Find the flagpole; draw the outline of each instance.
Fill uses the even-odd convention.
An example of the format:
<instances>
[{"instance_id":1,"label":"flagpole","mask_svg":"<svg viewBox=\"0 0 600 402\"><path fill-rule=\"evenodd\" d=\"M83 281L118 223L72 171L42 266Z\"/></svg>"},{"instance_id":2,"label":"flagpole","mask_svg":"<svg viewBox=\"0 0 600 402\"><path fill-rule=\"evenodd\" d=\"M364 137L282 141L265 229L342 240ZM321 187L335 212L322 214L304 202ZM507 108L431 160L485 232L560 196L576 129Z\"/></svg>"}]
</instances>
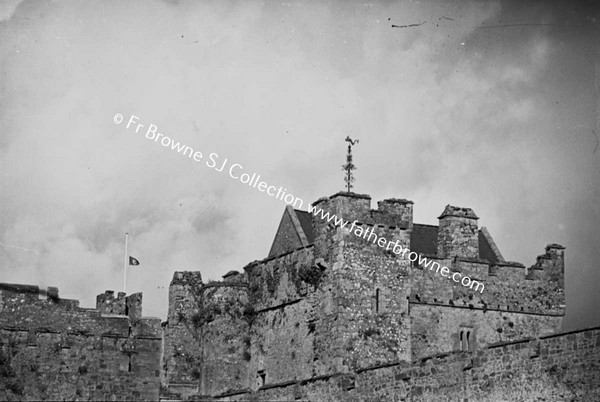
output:
<instances>
[{"instance_id":1,"label":"flagpole","mask_svg":"<svg viewBox=\"0 0 600 402\"><path fill-rule=\"evenodd\" d=\"M124 280L123 291L126 293L127 270L128 258L128 239L129 233L126 232L125 235L125 248L124 267Z\"/></svg>"}]
</instances>

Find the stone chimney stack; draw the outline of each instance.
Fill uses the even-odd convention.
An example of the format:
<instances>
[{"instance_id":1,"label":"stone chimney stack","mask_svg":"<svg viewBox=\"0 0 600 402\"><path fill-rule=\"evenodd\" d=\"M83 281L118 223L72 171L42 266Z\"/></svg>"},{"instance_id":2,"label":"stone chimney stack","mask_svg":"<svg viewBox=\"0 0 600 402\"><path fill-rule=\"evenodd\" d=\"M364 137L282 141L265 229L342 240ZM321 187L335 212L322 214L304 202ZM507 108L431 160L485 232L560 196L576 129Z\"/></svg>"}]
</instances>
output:
<instances>
[{"instance_id":1,"label":"stone chimney stack","mask_svg":"<svg viewBox=\"0 0 600 402\"><path fill-rule=\"evenodd\" d=\"M412 230L413 226L413 202L405 199L393 199L387 199L378 202L378 210L382 215L377 219L382 221L377 223L387 224L394 226L406 227L408 229Z\"/></svg>"},{"instance_id":2,"label":"stone chimney stack","mask_svg":"<svg viewBox=\"0 0 600 402\"><path fill-rule=\"evenodd\" d=\"M450 258L455 256L469 258L479 258L478 225L478 218L471 208L464 208L447 205L442 213L439 217L439 223L437 247L437 253L439 258Z\"/></svg>"}]
</instances>

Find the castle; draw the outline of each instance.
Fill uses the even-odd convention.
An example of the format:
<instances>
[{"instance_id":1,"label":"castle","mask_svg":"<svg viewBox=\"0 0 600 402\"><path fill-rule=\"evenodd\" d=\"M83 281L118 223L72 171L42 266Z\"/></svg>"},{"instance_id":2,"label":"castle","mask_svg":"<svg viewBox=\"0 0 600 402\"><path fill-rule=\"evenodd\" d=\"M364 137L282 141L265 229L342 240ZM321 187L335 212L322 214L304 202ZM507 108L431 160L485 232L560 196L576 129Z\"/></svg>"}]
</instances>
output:
<instances>
[{"instance_id":1,"label":"castle","mask_svg":"<svg viewBox=\"0 0 600 402\"><path fill-rule=\"evenodd\" d=\"M247 264L241 272L229 271L221 281L203 282L200 271L175 272L169 290L169 306L167 322L141 317L141 295L100 294L96 309L80 309L75 301L59 299L57 290L49 288L45 298L37 287L0 284L0 338L4 368L0 375L0 399L13 397L86 399L205 400L467 400L600 399L600 327L560 334L565 308L564 281L564 246L549 244L531 267L505 260L486 229L478 226L478 218L472 209L446 206L436 226L413 223L413 202L403 199L384 199L372 210L370 195L341 192L312 203L325 211L373 230L379 236L398 244L486 285L484 292L476 292L347 231L308 213L286 206L267 258Z\"/></svg>"}]
</instances>

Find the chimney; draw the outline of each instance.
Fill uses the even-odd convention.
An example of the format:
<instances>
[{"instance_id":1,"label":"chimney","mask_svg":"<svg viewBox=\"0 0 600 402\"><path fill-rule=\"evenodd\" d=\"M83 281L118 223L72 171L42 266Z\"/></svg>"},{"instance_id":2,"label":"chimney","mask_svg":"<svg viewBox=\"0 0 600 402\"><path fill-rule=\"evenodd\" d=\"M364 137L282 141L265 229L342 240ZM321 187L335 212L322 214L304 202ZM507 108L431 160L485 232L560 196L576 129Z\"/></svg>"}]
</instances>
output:
<instances>
[{"instance_id":1,"label":"chimney","mask_svg":"<svg viewBox=\"0 0 600 402\"><path fill-rule=\"evenodd\" d=\"M439 217L439 223L437 247L437 253L439 258L450 258L454 256L479 259L478 228L478 218L471 208L464 208L447 205L442 213Z\"/></svg>"},{"instance_id":2,"label":"chimney","mask_svg":"<svg viewBox=\"0 0 600 402\"><path fill-rule=\"evenodd\" d=\"M404 227L411 230L413 226L413 203L411 200L390 198L378 202L378 211L382 215L377 219L382 221L381 223L393 226Z\"/></svg>"}]
</instances>

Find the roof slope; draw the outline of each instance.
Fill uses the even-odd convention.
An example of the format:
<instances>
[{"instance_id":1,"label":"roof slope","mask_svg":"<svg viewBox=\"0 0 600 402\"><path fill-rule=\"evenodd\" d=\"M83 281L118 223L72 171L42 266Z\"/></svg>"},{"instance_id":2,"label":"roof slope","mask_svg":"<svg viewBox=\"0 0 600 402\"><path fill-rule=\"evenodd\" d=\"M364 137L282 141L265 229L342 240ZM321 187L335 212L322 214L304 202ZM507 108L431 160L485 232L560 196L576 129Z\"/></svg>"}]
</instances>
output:
<instances>
[{"instance_id":1,"label":"roof slope","mask_svg":"<svg viewBox=\"0 0 600 402\"><path fill-rule=\"evenodd\" d=\"M425 255L437 255L437 244L438 226L419 224L413 224L413 229L411 239L410 250Z\"/></svg>"},{"instance_id":2,"label":"roof slope","mask_svg":"<svg viewBox=\"0 0 600 402\"><path fill-rule=\"evenodd\" d=\"M314 234L311 215L308 211L297 210L288 205L285 210L282 217L270 251L268 257L284 254L298 248L314 243ZM437 246L438 226L434 225L420 224L414 224L411 236L410 250L420 254L433 256L437 255ZM482 227L478 232L479 252L479 259L486 260L493 264L505 261L486 228Z\"/></svg>"},{"instance_id":3,"label":"roof slope","mask_svg":"<svg viewBox=\"0 0 600 402\"><path fill-rule=\"evenodd\" d=\"M312 244L314 241L314 234L313 230L311 214L309 212L295 209L294 211L296 214L300 222L300 224L309 244Z\"/></svg>"},{"instance_id":4,"label":"roof slope","mask_svg":"<svg viewBox=\"0 0 600 402\"><path fill-rule=\"evenodd\" d=\"M410 249L420 254L429 255L437 255L437 246L438 226L418 224L414 224L411 239L411 245ZM478 232L479 254L479 259L486 260L493 264L505 261L486 228L482 227Z\"/></svg>"},{"instance_id":5,"label":"roof slope","mask_svg":"<svg viewBox=\"0 0 600 402\"><path fill-rule=\"evenodd\" d=\"M289 204L284 211L277 231L270 250L268 256L271 257L287 253L298 248L306 246L313 243L314 239L310 214L307 212L294 210Z\"/></svg>"}]
</instances>

